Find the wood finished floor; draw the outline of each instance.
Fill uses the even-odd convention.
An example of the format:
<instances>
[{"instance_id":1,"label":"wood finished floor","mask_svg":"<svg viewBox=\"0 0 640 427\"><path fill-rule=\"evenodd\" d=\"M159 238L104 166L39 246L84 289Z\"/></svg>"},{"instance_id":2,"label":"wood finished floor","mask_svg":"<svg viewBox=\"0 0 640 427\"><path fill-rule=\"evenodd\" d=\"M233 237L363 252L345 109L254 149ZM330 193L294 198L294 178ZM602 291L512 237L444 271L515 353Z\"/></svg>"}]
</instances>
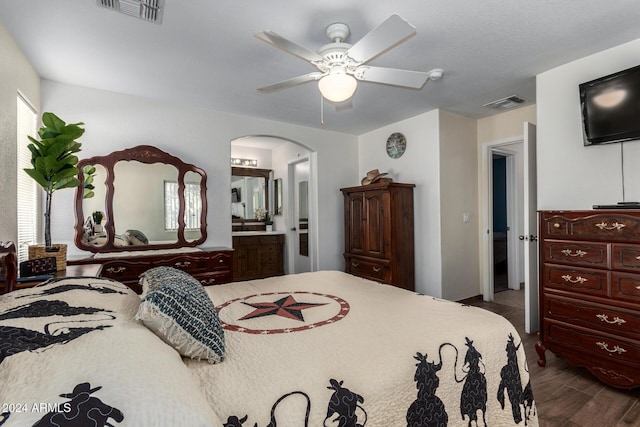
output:
<instances>
[{"instance_id":1,"label":"wood finished floor","mask_svg":"<svg viewBox=\"0 0 640 427\"><path fill-rule=\"evenodd\" d=\"M494 302L483 302L480 297L464 300L468 304L481 307L501 315L509 320L516 327L524 343L539 420L541 427L561 426L576 427L605 427L640 426L640 389L628 391L611 388L598 381L586 369L574 367L564 360L547 351L547 364L545 368L539 367L537 363L538 357L534 347L537 340L537 335L524 333L524 291L507 290L496 294Z\"/></svg>"}]
</instances>

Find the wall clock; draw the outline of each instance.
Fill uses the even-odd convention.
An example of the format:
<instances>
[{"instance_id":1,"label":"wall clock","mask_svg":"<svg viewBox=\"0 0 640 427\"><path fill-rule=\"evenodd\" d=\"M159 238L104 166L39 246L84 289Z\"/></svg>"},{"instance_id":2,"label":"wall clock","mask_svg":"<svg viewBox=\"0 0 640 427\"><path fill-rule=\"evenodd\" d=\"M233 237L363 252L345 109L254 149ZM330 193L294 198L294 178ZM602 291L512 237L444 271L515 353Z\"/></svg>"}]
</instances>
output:
<instances>
[{"instance_id":1,"label":"wall clock","mask_svg":"<svg viewBox=\"0 0 640 427\"><path fill-rule=\"evenodd\" d=\"M406 149L406 139L403 134L399 133L392 133L388 138L386 144L386 149L388 156L394 159L401 157L404 153Z\"/></svg>"}]
</instances>

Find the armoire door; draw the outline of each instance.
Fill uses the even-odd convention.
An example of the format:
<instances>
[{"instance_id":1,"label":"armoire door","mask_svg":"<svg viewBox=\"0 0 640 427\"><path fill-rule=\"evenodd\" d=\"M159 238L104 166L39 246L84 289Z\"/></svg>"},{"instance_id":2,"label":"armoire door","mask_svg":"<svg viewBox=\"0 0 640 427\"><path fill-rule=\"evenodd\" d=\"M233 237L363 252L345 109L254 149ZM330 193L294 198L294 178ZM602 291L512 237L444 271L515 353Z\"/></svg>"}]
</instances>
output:
<instances>
[{"instance_id":1,"label":"armoire door","mask_svg":"<svg viewBox=\"0 0 640 427\"><path fill-rule=\"evenodd\" d=\"M363 200L363 192L354 192L348 194L348 202L346 205L347 211L346 217L347 223L347 240L346 250L351 253L356 254L363 254L365 251L365 245L364 243L366 238L365 233L365 214Z\"/></svg>"},{"instance_id":2,"label":"armoire door","mask_svg":"<svg viewBox=\"0 0 640 427\"><path fill-rule=\"evenodd\" d=\"M384 196L384 191L364 191L364 218L363 222L364 232L364 254L368 256L379 257L384 257Z\"/></svg>"}]
</instances>

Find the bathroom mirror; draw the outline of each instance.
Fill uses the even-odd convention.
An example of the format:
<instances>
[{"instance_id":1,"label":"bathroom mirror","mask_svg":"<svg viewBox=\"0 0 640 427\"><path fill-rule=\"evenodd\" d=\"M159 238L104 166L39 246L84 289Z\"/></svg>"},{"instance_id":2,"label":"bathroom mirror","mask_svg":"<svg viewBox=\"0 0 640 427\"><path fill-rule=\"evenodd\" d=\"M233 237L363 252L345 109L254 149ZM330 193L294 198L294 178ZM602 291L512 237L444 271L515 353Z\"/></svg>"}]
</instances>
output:
<instances>
[{"instance_id":1,"label":"bathroom mirror","mask_svg":"<svg viewBox=\"0 0 640 427\"><path fill-rule=\"evenodd\" d=\"M283 215L283 178L278 178L274 180L274 210L273 215Z\"/></svg>"},{"instance_id":2,"label":"bathroom mirror","mask_svg":"<svg viewBox=\"0 0 640 427\"><path fill-rule=\"evenodd\" d=\"M267 169L232 167L231 190L231 200L232 220L236 222L250 220L256 220L255 210L259 208L263 208L269 211L269 181L271 170Z\"/></svg>"}]
</instances>

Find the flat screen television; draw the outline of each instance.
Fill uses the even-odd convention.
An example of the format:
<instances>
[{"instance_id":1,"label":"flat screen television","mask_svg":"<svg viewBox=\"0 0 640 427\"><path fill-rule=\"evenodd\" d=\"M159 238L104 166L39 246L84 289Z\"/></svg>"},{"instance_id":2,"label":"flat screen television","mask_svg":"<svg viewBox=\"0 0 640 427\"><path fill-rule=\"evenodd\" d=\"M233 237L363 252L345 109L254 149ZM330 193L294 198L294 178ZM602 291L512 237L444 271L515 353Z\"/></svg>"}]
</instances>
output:
<instances>
[{"instance_id":1,"label":"flat screen television","mask_svg":"<svg viewBox=\"0 0 640 427\"><path fill-rule=\"evenodd\" d=\"M583 127L584 145L594 145L621 142L640 138L640 65L632 68L593 80L579 85Z\"/></svg>"}]
</instances>

